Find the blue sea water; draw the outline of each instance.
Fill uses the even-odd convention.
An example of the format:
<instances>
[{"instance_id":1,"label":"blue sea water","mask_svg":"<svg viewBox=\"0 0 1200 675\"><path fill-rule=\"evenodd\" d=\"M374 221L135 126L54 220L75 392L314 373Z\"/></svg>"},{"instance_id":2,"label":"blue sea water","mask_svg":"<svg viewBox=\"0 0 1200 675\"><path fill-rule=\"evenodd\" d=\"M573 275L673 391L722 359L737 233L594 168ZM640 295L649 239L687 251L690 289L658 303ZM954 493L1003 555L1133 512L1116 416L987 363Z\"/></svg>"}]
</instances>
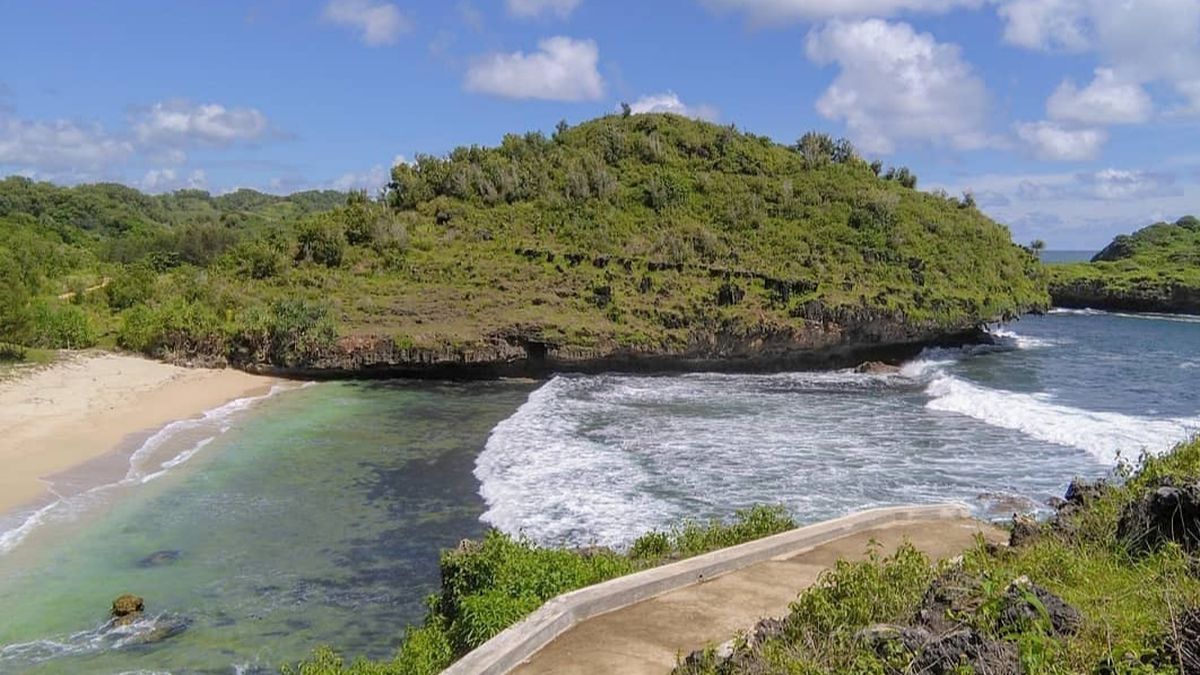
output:
<instances>
[{"instance_id":1,"label":"blue sea water","mask_svg":"<svg viewBox=\"0 0 1200 675\"><path fill-rule=\"evenodd\" d=\"M71 497L39 513L8 514L0 525L0 673L271 672L322 644L336 644L352 655L388 656L407 626L423 616L423 598L438 587L437 551L492 526L548 544L626 544L642 531L692 517L727 517L734 509L757 503L783 503L803 522L883 503L963 501L988 518L1039 507L1075 476L1105 476L1119 459L1162 451L1200 430L1200 317L1111 314L1064 310L995 328L998 345L958 350L930 350L895 374L816 373L558 376L544 383L326 383L287 391L215 414L205 423L167 430L126 458L136 479ZM187 630L158 644L144 645L99 630L110 600L124 591L145 596L150 614L186 619ZM155 551L171 551L161 565L140 564Z\"/></svg>"}]
</instances>

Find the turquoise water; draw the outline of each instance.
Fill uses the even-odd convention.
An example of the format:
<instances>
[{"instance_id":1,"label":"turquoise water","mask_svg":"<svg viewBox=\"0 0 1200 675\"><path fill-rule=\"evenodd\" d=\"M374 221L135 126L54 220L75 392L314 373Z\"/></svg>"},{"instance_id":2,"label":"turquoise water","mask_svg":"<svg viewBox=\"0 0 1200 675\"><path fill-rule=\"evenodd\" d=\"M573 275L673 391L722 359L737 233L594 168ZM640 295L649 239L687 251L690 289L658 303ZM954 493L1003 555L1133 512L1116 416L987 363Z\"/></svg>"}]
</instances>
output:
<instances>
[{"instance_id":1,"label":"turquoise water","mask_svg":"<svg viewBox=\"0 0 1200 675\"><path fill-rule=\"evenodd\" d=\"M522 403L533 386L513 382L467 385L329 384L278 394L226 423L231 427L184 463L152 482L109 490L76 516L44 523L0 560L0 673L112 673L126 671L217 672L276 670L281 663L298 659L320 644L334 642L350 653L381 657L393 653L404 626L423 617L423 598L437 588L437 552L483 530L478 518L483 509L471 470L490 429ZM156 645L116 647L114 637L96 632L112 599L127 591L145 597L149 616L164 613L191 623L185 632ZM145 568L138 562L155 551L178 551L175 562Z\"/></svg>"}]
</instances>

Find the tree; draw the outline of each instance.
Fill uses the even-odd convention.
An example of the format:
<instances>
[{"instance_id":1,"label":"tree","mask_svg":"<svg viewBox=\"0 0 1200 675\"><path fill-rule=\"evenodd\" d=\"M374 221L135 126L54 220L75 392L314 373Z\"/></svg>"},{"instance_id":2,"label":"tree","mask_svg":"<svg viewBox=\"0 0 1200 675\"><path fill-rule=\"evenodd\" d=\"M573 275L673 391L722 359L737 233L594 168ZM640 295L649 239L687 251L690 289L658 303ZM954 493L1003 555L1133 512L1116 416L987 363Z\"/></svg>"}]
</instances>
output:
<instances>
[{"instance_id":1,"label":"tree","mask_svg":"<svg viewBox=\"0 0 1200 675\"><path fill-rule=\"evenodd\" d=\"M0 342L23 344L28 336L31 318L29 310L30 294L27 288L20 268L6 250L0 250Z\"/></svg>"},{"instance_id":2,"label":"tree","mask_svg":"<svg viewBox=\"0 0 1200 675\"><path fill-rule=\"evenodd\" d=\"M844 164L853 163L858 157L857 151L851 141L845 138L840 138L834 142L832 150L832 158L835 163Z\"/></svg>"},{"instance_id":3,"label":"tree","mask_svg":"<svg viewBox=\"0 0 1200 675\"><path fill-rule=\"evenodd\" d=\"M561 119L556 125L555 129L554 140L561 141L563 136L569 129L569 125L565 119Z\"/></svg>"},{"instance_id":4,"label":"tree","mask_svg":"<svg viewBox=\"0 0 1200 675\"><path fill-rule=\"evenodd\" d=\"M804 160L807 166L812 167L822 166L834 160L836 147L834 140L827 134L810 131L804 134L797 142L794 147Z\"/></svg>"},{"instance_id":5,"label":"tree","mask_svg":"<svg viewBox=\"0 0 1200 675\"><path fill-rule=\"evenodd\" d=\"M968 190L963 192L963 196L961 202L961 207L965 209L974 209L978 207L973 192Z\"/></svg>"},{"instance_id":6,"label":"tree","mask_svg":"<svg viewBox=\"0 0 1200 675\"><path fill-rule=\"evenodd\" d=\"M622 117L629 118L632 114L632 109L630 104L626 102L622 102L621 105Z\"/></svg>"},{"instance_id":7,"label":"tree","mask_svg":"<svg viewBox=\"0 0 1200 675\"><path fill-rule=\"evenodd\" d=\"M1034 239L1029 246L1030 250L1039 257L1046 247L1044 240L1038 239Z\"/></svg>"},{"instance_id":8,"label":"tree","mask_svg":"<svg viewBox=\"0 0 1200 675\"><path fill-rule=\"evenodd\" d=\"M870 163L870 168L875 176L880 176L883 168L883 163L879 160L875 160Z\"/></svg>"}]
</instances>

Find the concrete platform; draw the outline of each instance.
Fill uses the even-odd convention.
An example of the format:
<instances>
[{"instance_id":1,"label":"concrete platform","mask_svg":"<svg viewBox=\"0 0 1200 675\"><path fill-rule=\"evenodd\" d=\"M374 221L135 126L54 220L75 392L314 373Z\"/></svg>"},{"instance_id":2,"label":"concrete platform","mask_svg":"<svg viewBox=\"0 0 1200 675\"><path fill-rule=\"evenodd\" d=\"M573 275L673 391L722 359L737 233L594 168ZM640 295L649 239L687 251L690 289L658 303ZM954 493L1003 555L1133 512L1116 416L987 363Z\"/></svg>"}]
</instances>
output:
<instances>
[{"instance_id":1,"label":"concrete platform","mask_svg":"<svg viewBox=\"0 0 1200 675\"><path fill-rule=\"evenodd\" d=\"M1007 541L1007 532L980 522L960 517L907 520L853 533L793 555L783 555L584 620L563 633L511 672L520 675L659 675L670 672L678 657L710 644L721 643L753 625L760 618L785 616L790 602L839 559L863 559L871 540L879 541L885 554L894 551L905 539L934 559L950 559L971 546L977 532L994 542Z\"/></svg>"}]
</instances>

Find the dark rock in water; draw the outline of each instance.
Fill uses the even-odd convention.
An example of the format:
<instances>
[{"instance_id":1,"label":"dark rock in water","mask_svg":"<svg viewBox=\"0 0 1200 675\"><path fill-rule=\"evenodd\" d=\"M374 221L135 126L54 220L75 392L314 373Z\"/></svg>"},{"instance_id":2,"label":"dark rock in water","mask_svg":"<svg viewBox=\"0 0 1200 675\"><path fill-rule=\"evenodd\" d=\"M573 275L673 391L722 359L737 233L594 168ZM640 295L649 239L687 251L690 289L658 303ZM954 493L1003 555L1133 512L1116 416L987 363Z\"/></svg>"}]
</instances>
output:
<instances>
[{"instance_id":1,"label":"dark rock in water","mask_svg":"<svg viewBox=\"0 0 1200 675\"><path fill-rule=\"evenodd\" d=\"M1014 514L1012 522L1012 529L1010 535L1009 546L1012 548L1017 548L1028 545L1036 540L1041 535L1041 524L1034 518L1028 515Z\"/></svg>"},{"instance_id":2,"label":"dark rock in water","mask_svg":"<svg viewBox=\"0 0 1200 675\"><path fill-rule=\"evenodd\" d=\"M138 561L138 566L142 568L149 568L163 566L171 564L177 561L181 556L181 551L177 550L161 550L154 552Z\"/></svg>"},{"instance_id":3,"label":"dark rock in water","mask_svg":"<svg viewBox=\"0 0 1200 675\"><path fill-rule=\"evenodd\" d=\"M856 636L880 656L888 657L900 652L911 655L913 661L905 671L933 675L950 675L962 672L966 668L980 675L1016 675L1020 672L1017 646L1006 642L989 639L970 628L961 628L942 633L930 631L920 627L904 627L880 624L861 630Z\"/></svg>"},{"instance_id":4,"label":"dark rock in water","mask_svg":"<svg viewBox=\"0 0 1200 675\"><path fill-rule=\"evenodd\" d=\"M945 572L931 583L919 607L914 623L934 633L947 633L960 627L960 622L955 618L972 614L983 603L983 591L981 581L956 567Z\"/></svg>"},{"instance_id":5,"label":"dark rock in water","mask_svg":"<svg viewBox=\"0 0 1200 675\"><path fill-rule=\"evenodd\" d=\"M113 601L110 612L114 625L126 625L140 618L144 610L144 601L141 597L130 594L123 594Z\"/></svg>"},{"instance_id":6,"label":"dark rock in water","mask_svg":"<svg viewBox=\"0 0 1200 675\"><path fill-rule=\"evenodd\" d=\"M189 628L192 621L185 617L164 615L155 618L149 626L123 639L121 643L122 647L148 645L158 643L181 634Z\"/></svg>"},{"instance_id":7,"label":"dark rock in water","mask_svg":"<svg viewBox=\"0 0 1200 675\"><path fill-rule=\"evenodd\" d=\"M901 371L900 367L877 361L871 361L862 363L854 369L854 372L862 374L884 375L889 374L895 374Z\"/></svg>"},{"instance_id":8,"label":"dark rock in water","mask_svg":"<svg viewBox=\"0 0 1200 675\"><path fill-rule=\"evenodd\" d=\"M1177 486L1168 478L1157 488L1148 489L1138 500L1127 505L1122 512L1118 525L1117 535L1131 551L1140 552L1151 551L1167 541L1175 542L1188 552L1200 551L1200 483Z\"/></svg>"},{"instance_id":9,"label":"dark rock in water","mask_svg":"<svg viewBox=\"0 0 1200 675\"><path fill-rule=\"evenodd\" d=\"M1027 577L1021 577L1011 583L1002 601L998 624L1003 627L1015 630L1044 621L1049 623L1049 627L1055 635L1063 636L1076 634L1083 625L1083 616L1079 611L1048 590L1031 582Z\"/></svg>"}]
</instances>

